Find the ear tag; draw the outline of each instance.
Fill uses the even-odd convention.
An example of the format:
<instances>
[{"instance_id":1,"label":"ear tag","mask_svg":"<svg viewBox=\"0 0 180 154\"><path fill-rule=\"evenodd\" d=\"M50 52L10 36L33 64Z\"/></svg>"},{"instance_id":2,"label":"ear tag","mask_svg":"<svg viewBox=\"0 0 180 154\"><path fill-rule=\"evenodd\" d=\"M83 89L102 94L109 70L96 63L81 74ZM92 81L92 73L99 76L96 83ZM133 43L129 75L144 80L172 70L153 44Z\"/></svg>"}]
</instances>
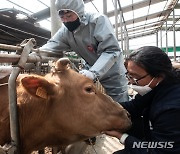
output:
<instances>
[{"instance_id":1,"label":"ear tag","mask_svg":"<svg viewBox=\"0 0 180 154\"><path fill-rule=\"evenodd\" d=\"M36 95L42 98L47 99L48 98L47 93L45 89L41 87L38 87L36 91Z\"/></svg>"}]
</instances>

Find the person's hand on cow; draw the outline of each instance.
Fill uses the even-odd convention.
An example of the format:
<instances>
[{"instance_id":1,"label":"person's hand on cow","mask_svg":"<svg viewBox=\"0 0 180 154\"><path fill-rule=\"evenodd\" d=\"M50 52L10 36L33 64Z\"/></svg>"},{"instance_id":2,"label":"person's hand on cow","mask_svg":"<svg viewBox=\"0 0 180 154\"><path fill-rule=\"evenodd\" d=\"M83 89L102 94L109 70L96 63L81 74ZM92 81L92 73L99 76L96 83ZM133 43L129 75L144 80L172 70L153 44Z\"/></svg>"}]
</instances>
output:
<instances>
[{"instance_id":1,"label":"person's hand on cow","mask_svg":"<svg viewBox=\"0 0 180 154\"><path fill-rule=\"evenodd\" d=\"M123 134L117 131L113 130L111 131L107 131L103 132L104 134L114 137L118 138L121 144L124 144L126 139L129 135L125 133L123 133Z\"/></svg>"},{"instance_id":2,"label":"person's hand on cow","mask_svg":"<svg viewBox=\"0 0 180 154\"><path fill-rule=\"evenodd\" d=\"M125 144L125 141L126 139L129 135L125 133L123 133L123 134L117 131L113 130L111 131L107 131L103 132L104 134L114 137L118 138L120 143L123 144Z\"/></svg>"},{"instance_id":3,"label":"person's hand on cow","mask_svg":"<svg viewBox=\"0 0 180 154\"><path fill-rule=\"evenodd\" d=\"M123 134L117 131L113 130L112 131L108 131L102 132L105 134L110 136L115 137L119 139L120 139Z\"/></svg>"},{"instance_id":4,"label":"person's hand on cow","mask_svg":"<svg viewBox=\"0 0 180 154\"><path fill-rule=\"evenodd\" d=\"M96 77L95 73L91 72L92 71L86 70L85 69L80 71L79 72L79 73L93 80L97 79L96 78Z\"/></svg>"}]
</instances>

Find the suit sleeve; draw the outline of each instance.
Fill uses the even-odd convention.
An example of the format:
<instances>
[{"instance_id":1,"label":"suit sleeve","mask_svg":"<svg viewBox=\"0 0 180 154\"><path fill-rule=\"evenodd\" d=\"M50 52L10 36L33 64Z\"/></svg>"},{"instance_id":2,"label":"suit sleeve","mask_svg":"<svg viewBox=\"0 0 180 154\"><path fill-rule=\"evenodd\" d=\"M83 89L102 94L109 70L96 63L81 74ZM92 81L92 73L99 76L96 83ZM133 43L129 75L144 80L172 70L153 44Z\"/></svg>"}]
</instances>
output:
<instances>
[{"instance_id":1,"label":"suit sleeve","mask_svg":"<svg viewBox=\"0 0 180 154\"><path fill-rule=\"evenodd\" d=\"M54 53L52 52L57 52L55 53L66 51L71 50L71 49L68 43L67 39L67 35L65 34L66 32L64 28L62 28L64 27L60 28L57 32L46 44L41 47L40 46L40 50L43 50L49 52L49 54ZM47 54L48 56L48 53Z\"/></svg>"},{"instance_id":2,"label":"suit sleeve","mask_svg":"<svg viewBox=\"0 0 180 154\"><path fill-rule=\"evenodd\" d=\"M107 17L102 15L97 19L94 34L95 39L98 41L97 53L99 56L99 57L92 67L91 66L90 71L95 72L97 75L98 73L99 78L103 77L103 76L114 64L121 55L122 57L118 42L114 34L114 32L111 24L108 18Z\"/></svg>"}]
</instances>

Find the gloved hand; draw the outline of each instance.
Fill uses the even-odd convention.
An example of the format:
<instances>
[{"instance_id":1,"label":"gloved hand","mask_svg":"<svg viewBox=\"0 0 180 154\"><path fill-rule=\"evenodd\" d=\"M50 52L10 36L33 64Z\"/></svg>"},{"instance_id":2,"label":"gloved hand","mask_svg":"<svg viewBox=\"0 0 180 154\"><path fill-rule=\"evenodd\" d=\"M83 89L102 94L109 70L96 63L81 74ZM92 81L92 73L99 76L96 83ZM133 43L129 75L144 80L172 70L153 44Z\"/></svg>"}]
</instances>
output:
<instances>
[{"instance_id":1,"label":"gloved hand","mask_svg":"<svg viewBox=\"0 0 180 154\"><path fill-rule=\"evenodd\" d=\"M79 71L79 73L93 80L96 78L95 74L92 72L88 70L83 70Z\"/></svg>"}]
</instances>

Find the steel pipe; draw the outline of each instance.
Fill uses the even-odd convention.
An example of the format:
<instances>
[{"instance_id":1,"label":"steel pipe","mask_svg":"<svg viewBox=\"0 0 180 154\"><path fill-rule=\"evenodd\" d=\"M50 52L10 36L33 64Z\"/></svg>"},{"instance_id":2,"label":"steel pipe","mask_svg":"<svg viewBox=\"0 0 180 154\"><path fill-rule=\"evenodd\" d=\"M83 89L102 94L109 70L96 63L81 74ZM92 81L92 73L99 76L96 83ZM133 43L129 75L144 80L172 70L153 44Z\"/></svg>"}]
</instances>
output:
<instances>
[{"instance_id":1,"label":"steel pipe","mask_svg":"<svg viewBox=\"0 0 180 154\"><path fill-rule=\"evenodd\" d=\"M22 51L23 49L23 47L21 46L16 46L4 44L0 44L0 49L2 49L14 51L18 50ZM62 53L58 53L47 51L36 49L31 49L32 52L40 53L39 52L43 54L49 54L54 57L62 57Z\"/></svg>"},{"instance_id":2,"label":"steel pipe","mask_svg":"<svg viewBox=\"0 0 180 154\"><path fill-rule=\"evenodd\" d=\"M30 39L26 44L23 44L24 46L22 53L17 65L14 67L13 68L12 72L10 75L8 82L8 86L9 102L9 106L10 124L10 129L11 139L11 143L14 147L15 149L15 153L19 154L21 153L20 146L20 140L19 119L18 114L17 99L16 82L16 80L22 68L24 68L26 64L27 58L31 50L34 46L35 41L34 39ZM25 43L24 41L23 43Z\"/></svg>"},{"instance_id":3,"label":"steel pipe","mask_svg":"<svg viewBox=\"0 0 180 154\"><path fill-rule=\"evenodd\" d=\"M12 54L0 53L0 63L14 63L18 62L21 56L16 54ZM35 55L30 55L29 57L28 55L27 62L28 63L35 63L40 61L43 62L48 62L50 60L57 60L58 58L53 57L49 57L41 56L41 59L39 56Z\"/></svg>"}]
</instances>

